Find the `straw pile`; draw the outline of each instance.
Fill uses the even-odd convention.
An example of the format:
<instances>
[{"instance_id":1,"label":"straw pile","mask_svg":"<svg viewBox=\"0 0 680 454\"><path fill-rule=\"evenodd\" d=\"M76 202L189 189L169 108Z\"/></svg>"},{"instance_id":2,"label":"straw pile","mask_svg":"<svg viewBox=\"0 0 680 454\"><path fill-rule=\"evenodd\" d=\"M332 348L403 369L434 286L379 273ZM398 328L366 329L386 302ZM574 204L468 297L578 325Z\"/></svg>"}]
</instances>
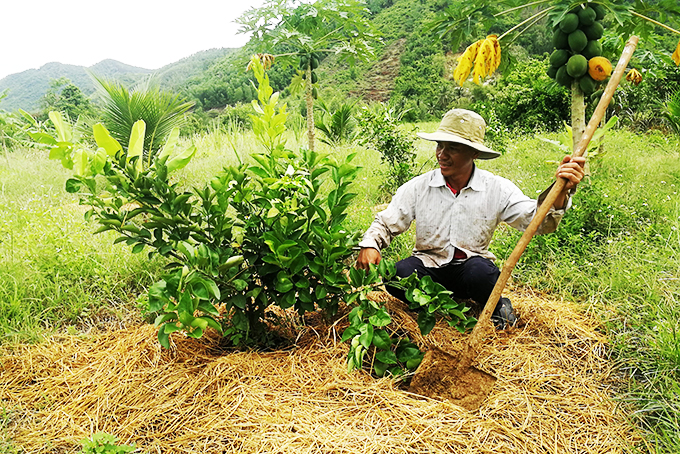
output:
<instances>
[{"instance_id":1,"label":"straw pile","mask_svg":"<svg viewBox=\"0 0 680 454\"><path fill-rule=\"evenodd\" d=\"M615 378L607 356L606 339L596 331L597 324L567 304L529 293L516 291L510 295L524 325L495 335L487 344L474 365L498 377L494 390L479 411L471 412L449 403L407 393L390 379L377 380L362 372L347 373L344 366L347 345L336 343L341 326L303 326L297 347L289 351L225 353L216 339L193 340L175 336L172 350L159 348L153 327L143 325L85 337L63 336L35 346L20 346L4 351L0 359L0 400L8 415L7 435L17 449L32 453L78 452L80 440L100 430L116 435L121 443L132 444L149 453L522 453L618 453L641 443L638 435L626 420L625 411L610 400ZM448 349L463 339L440 325L427 338L411 335L417 343ZM409 314L393 303L392 312L402 330L411 331L415 323Z\"/></svg>"}]
</instances>

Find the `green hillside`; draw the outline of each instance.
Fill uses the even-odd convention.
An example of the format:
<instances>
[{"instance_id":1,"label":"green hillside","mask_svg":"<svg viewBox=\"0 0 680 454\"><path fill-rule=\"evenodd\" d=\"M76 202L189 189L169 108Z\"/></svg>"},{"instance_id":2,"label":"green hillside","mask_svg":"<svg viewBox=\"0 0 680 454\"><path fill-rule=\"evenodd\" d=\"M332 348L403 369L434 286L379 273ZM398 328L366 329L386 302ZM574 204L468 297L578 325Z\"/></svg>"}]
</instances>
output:
<instances>
[{"instance_id":1,"label":"green hillside","mask_svg":"<svg viewBox=\"0 0 680 454\"><path fill-rule=\"evenodd\" d=\"M81 89L84 94L89 95L94 94L95 86L87 71L105 78L115 79L127 84L132 84L149 75L154 74L161 86L172 89L184 84L186 80L201 74L216 60L222 58L234 49L222 48L203 51L156 70L141 68L128 65L115 60L107 59L89 67L62 64L57 62L48 63L37 69L32 69L7 76L0 80L0 93L7 90L7 96L0 104L0 108L7 111L12 111L20 108L29 111L35 111L40 108L40 99L50 87L50 81L55 79L66 78Z\"/></svg>"}]
</instances>

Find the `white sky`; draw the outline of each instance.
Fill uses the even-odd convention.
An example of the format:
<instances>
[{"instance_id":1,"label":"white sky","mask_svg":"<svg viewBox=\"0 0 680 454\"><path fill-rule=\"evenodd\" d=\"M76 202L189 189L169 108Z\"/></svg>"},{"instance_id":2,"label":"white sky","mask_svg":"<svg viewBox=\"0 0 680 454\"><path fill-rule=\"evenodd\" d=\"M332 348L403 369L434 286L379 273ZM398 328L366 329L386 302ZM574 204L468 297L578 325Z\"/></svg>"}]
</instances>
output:
<instances>
[{"instance_id":1,"label":"white sky","mask_svg":"<svg viewBox=\"0 0 680 454\"><path fill-rule=\"evenodd\" d=\"M0 80L8 75L39 67L52 61L88 67L105 59L114 59L126 64L154 70L203 50L224 47L241 47L248 41L248 35L237 35L238 26L233 21L249 8L262 6L265 0L118 0L108 1L86 0L0 0Z\"/></svg>"}]
</instances>

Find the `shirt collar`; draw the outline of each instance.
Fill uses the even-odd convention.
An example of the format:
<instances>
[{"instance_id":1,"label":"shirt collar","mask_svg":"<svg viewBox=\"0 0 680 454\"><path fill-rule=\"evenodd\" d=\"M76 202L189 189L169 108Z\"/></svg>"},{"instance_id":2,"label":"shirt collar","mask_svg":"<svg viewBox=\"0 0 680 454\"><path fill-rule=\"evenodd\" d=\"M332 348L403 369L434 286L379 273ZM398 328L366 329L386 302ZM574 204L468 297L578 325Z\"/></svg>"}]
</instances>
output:
<instances>
[{"instance_id":1,"label":"shirt collar","mask_svg":"<svg viewBox=\"0 0 680 454\"><path fill-rule=\"evenodd\" d=\"M471 177L468 183L465 188L469 188L475 191L485 191L484 181L483 183L484 178L481 172L477 171L476 165L474 165ZM441 169L435 169L435 170L429 184L432 187L446 187L446 181L441 173Z\"/></svg>"}]
</instances>

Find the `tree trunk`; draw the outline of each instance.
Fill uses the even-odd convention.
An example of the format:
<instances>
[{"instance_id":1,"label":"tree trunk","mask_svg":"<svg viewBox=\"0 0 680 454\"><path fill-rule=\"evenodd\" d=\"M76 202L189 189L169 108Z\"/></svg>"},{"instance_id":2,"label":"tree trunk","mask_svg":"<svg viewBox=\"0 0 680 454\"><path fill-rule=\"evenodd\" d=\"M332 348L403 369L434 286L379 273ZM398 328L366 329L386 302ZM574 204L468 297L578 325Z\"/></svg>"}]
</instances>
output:
<instances>
[{"instance_id":1,"label":"tree trunk","mask_svg":"<svg viewBox=\"0 0 680 454\"><path fill-rule=\"evenodd\" d=\"M580 141L585 131L586 126L585 115L585 108L584 95L577 80L573 80L571 89L572 97L571 111L572 143L572 151L576 149L577 145ZM585 170L586 175L590 175L588 163L586 161Z\"/></svg>"},{"instance_id":2,"label":"tree trunk","mask_svg":"<svg viewBox=\"0 0 680 454\"><path fill-rule=\"evenodd\" d=\"M311 58L310 56L310 61L307 66L305 84L305 92L307 115L307 123L309 146L309 151L314 151L315 129L313 106L312 84L311 77L312 79Z\"/></svg>"}]
</instances>

